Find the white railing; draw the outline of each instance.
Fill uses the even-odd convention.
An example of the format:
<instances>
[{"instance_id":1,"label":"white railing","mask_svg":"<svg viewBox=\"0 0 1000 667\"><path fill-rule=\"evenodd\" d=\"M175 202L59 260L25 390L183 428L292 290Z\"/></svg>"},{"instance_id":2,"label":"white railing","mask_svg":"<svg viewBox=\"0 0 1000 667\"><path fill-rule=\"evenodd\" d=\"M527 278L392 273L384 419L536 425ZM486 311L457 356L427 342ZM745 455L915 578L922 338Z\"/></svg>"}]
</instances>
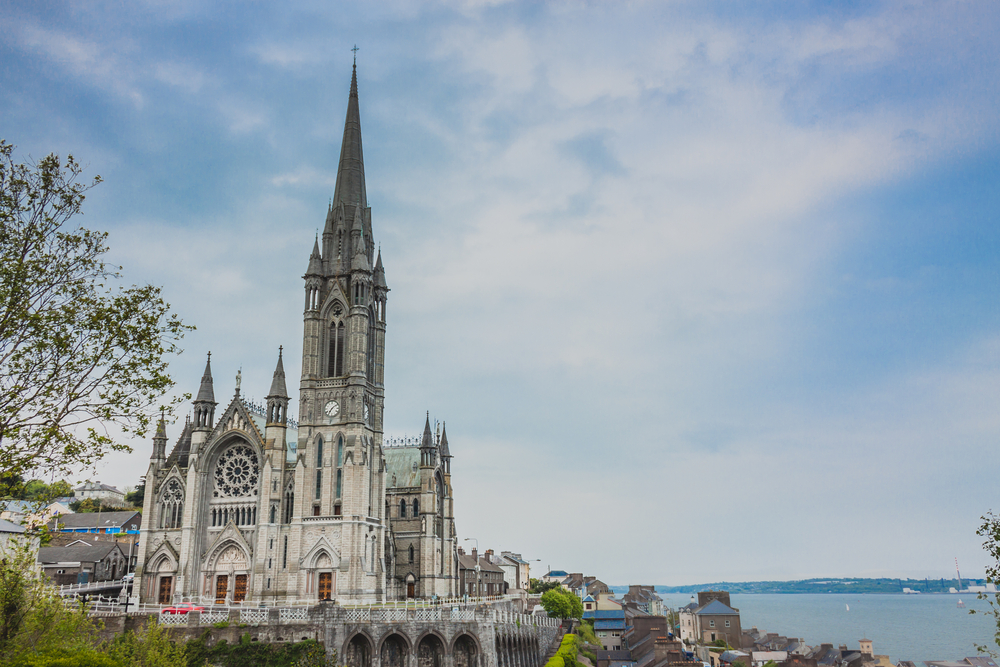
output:
<instances>
[{"instance_id":1,"label":"white railing","mask_svg":"<svg viewBox=\"0 0 1000 667\"><path fill-rule=\"evenodd\" d=\"M440 607L432 607L430 608L419 608L415 610L415 620L420 621L437 621L441 620L441 611Z\"/></svg>"},{"instance_id":2,"label":"white railing","mask_svg":"<svg viewBox=\"0 0 1000 667\"><path fill-rule=\"evenodd\" d=\"M227 622L229 621L229 613L228 609L204 609L200 615L200 622L203 624L211 624Z\"/></svg>"},{"instance_id":3,"label":"white railing","mask_svg":"<svg viewBox=\"0 0 1000 667\"><path fill-rule=\"evenodd\" d=\"M308 609L304 607L297 607L295 608L279 608L279 621L283 622L308 621Z\"/></svg>"},{"instance_id":4,"label":"white railing","mask_svg":"<svg viewBox=\"0 0 1000 667\"><path fill-rule=\"evenodd\" d=\"M158 617L159 624L167 626L183 625L187 624L187 614L176 614L168 613L164 614L160 613Z\"/></svg>"},{"instance_id":5,"label":"white railing","mask_svg":"<svg viewBox=\"0 0 1000 667\"><path fill-rule=\"evenodd\" d=\"M240 622L250 624L259 624L266 623L268 619L268 609L264 608L244 608L240 610Z\"/></svg>"},{"instance_id":6,"label":"white railing","mask_svg":"<svg viewBox=\"0 0 1000 667\"><path fill-rule=\"evenodd\" d=\"M348 622L367 622L371 620L371 609L367 608L356 608L354 609L346 609L345 617Z\"/></svg>"},{"instance_id":7,"label":"white railing","mask_svg":"<svg viewBox=\"0 0 1000 667\"><path fill-rule=\"evenodd\" d=\"M451 621L475 621L475 610L463 610L457 607L453 607L451 610Z\"/></svg>"},{"instance_id":8,"label":"white railing","mask_svg":"<svg viewBox=\"0 0 1000 667\"><path fill-rule=\"evenodd\" d=\"M407 619L408 610L404 608L384 608L380 609L373 609L371 612L371 616L372 620L387 622L405 622Z\"/></svg>"}]
</instances>

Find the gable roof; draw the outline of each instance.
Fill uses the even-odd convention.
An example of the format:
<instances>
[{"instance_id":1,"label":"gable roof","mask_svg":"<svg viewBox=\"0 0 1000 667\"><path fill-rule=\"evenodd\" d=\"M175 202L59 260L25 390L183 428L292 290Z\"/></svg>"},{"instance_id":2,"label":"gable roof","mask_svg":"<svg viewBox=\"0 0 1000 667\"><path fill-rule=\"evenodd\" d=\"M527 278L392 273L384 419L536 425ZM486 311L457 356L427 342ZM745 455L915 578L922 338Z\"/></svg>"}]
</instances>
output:
<instances>
[{"instance_id":1,"label":"gable roof","mask_svg":"<svg viewBox=\"0 0 1000 667\"><path fill-rule=\"evenodd\" d=\"M0 519L0 533L22 534L27 531L24 527L11 522L5 519Z\"/></svg>"},{"instance_id":2,"label":"gable roof","mask_svg":"<svg viewBox=\"0 0 1000 667\"><path fill-rule=\"evenodd\" d=\"M125 526L134 523L141 528L141 513L134 510L92 513L78 513L62 515L58 518L58 522L61 526L61 530L68 531L82 529L105 529Z\"/></svg>"},{"instance_id":3,"label":"gable roof","mask_svg":"<svg viewBox=\"0 0 1000 667\"><path fill-rule=\"evenodd\" d=\"M65 562L96 562L102 560L115 550L122 551L116 542L101 542L90 545L85 543L62 547L43 547L38 550L38 562L43 564Z\"/></svg>"}]
</instances>

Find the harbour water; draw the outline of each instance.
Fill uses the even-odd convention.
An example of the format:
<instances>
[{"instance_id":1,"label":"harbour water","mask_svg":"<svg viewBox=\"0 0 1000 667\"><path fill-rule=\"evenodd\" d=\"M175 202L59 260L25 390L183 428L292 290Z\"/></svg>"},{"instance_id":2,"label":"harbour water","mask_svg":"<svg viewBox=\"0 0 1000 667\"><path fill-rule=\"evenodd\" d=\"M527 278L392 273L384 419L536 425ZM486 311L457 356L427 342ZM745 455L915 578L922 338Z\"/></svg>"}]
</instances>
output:
<instances>
[{"instance_id":1,"label":"harbour water","mask_svg":"<svg viewBox=\"0 0 1000 667\"><path fill-rule=\"evenodd\" d=\"M859 638L873 639L875 654L888 654L893 663L905 660L950 660L976 655L975 643L991 645L996 628L992 614L968 614L970 609L988 611L988 605L973 594L925 594L917 595L883 594L740 594L732 596L732 605L740 610L742 628L747 629L755 625L761 632L773 632L790 637L801 637L809 646L827 643L857 649ZM689 594L661 594L665 604L674 610L691 602ZM966 604L966 610L956 607L960 598Z\"/></svg>"}]
</instances>

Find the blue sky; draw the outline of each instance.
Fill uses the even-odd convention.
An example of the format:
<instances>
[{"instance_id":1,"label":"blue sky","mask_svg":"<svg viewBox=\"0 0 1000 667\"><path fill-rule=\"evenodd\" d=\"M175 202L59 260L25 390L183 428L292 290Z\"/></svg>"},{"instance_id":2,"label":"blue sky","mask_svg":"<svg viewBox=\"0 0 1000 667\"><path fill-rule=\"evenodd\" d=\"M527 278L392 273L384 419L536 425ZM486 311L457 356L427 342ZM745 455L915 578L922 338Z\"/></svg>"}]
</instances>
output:
<instances>
[{"instance_id":1,"label":"blue sky","mask_svg":"<svg viewBox=\"0 0 1000 667\"><path fill-rule=\"evenodd\" d=\"M332 189L356 42L369 202L389 281L386 421L389 434L417 434L425 411L449 424L459 533L562 569L592 573L611 583L671 583L816 576L949 576L957 556L966 576L981 573L986 561L975 532L981 514L994 508L1000 427L1000 229L999 8L992 2L879 3L497 2L221 4L182 2L7 3L0 12L0 135L26 157L69 152L106 180L87 199L83 223L111 232L112 255L130 281L157 283L186 322L197 325L172 368L180 391L195 391L207 350L212 350L218 398L226 397L241 366L247 395L264 396L280 344L294 385L301 345L302 274ZM135 455L114 455L88 476L125 486L144 474L150 444L135 442Z\"/></svg>"}]
</instances>

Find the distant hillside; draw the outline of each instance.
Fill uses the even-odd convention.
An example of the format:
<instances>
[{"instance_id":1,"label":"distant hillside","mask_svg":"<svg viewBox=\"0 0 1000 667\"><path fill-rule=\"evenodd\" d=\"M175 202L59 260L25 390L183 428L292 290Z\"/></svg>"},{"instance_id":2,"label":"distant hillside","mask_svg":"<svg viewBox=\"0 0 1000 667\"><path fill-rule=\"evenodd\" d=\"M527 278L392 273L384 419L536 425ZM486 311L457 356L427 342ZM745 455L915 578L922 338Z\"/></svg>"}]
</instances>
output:
<instances>
[{"instance_id":1,"label":"distant hillside","mask_svg":"<svg viewBox=\"0 0 1000 667\"><path fill-rule=\"evenodd\" d=\"M947 593L951 587L959 589L959 581L955 579L937 579L841 578L817 578L795 581L718 582L684 586L672 586L656 585L656 592L665 594L669 593L690 594L708 590L726 590L733 594L796 593L825 594L830 593L902 593L904 588L927 593ZM983 585L984 582L972 579L962 579L962 588L972 585ZM626 593L629 586L610 586L615 593Z\"/></svg>"}]
</instances>

